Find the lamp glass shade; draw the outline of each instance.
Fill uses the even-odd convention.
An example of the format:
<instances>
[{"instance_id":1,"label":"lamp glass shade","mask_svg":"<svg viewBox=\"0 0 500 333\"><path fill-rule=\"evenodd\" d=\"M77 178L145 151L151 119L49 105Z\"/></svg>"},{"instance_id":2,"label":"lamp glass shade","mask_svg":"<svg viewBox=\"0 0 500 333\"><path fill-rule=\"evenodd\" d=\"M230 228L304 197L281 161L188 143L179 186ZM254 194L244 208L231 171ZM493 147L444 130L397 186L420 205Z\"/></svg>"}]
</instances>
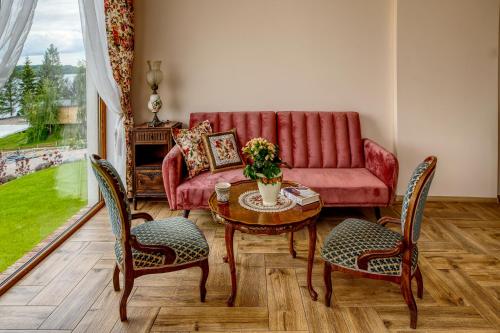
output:
<instances>
[{"instance_id":1,"label":"lamp glass shade","mask_svg":"<svg viewBox=\"0 0 500 333\"><path fill-rule=\"evenodd\" d=\"M157 87L162 80L163 78L163 74L161 70L160 69L161 65L161 61L147 61L148 66L148 70L146 74L146 78L147 82L152 88L156 86Z\"/></svg>"}]
</instances>

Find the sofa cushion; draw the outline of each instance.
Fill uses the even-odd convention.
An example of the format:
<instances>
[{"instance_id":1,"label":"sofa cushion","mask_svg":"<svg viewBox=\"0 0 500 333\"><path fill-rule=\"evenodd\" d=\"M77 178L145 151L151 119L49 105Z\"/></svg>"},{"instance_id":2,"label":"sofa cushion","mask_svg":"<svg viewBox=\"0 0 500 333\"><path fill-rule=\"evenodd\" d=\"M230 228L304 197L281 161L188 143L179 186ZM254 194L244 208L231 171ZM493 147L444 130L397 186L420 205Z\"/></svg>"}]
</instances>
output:
<instances>
[{"instance_id":1,"label":"sofa cushion","mask_svg":"<svg viewBox=\"0 0 500 333\"><path fill-rule=\"evenodd\" d=\"M236 128L239 146L242 147L251 139L257 137L262 137L274 143L277 143L276 122L276 114L272 111L263 111L259 112L228 112L206 113L191 113L189 125L191 127L204 120L209 120L212 127L213 132L219 132L228 131L234 128Z\"/></svg>"},{"instance_id":2,"label":"sofa cushion","mask_svg":"<svg viewBox=\"0 0 500 333\"><path fill-rule=\"evenodd\" d=\"M190 129L184 129L174 128L172 131L173 138L178 146L179 146L183 155L188 169L189 177L195 176L204 170L207 170L210 166L202 139L204 134L208 134L213 133L209 121L203 121Z\"/></svg>"},{"instance_id":3,"label":"sofa cushion","mask_svg":"<svg viewBox=\"0 0 500 333\"><path fill-rule=\"evenodd\" d=\"M333 168L296 168L292 169L283 169L284 179L290 181L294 181L310 187L320 194L325 204L329 206L369 206L386 205L388 201L389 191L386 185L366 169L362 168L347 169ZM176 191L177 203L185 209L208 208L208 200L214 189L215 183L223 181L234 182L245 179L241 168L213 174L205 172L185 181L178 186Z\"/></svg>"},{"instance_id":4,"label":"sofa cushion","mask_svg":"<svg viewBox=\"0 0 500 333\"><path fill-rule=\"evenodd\" d=\"M246 179L243 175L243 169L239 168L215 173L205 172L200 174L195 177L186 180L177 187L176 192L177 204L186 209L208 208L208 201L210 196L214 190L214 187L217 182L230 182L230 183Z\"/></svg>"},{"instance_id":5,"label":"sofa cushion","mask_svg":"<svg viewBox=\"0 0 500 333\"><path fill-rule=\"evenodd\" d=\"M295 168L291 169L283 169L284 180L294 181L310 187L319 193L325 205L332 206L369 206L386 205L389 199L389 189L384 183L365 168L352 168L348 169L340 168Z\"/></svg>"},{"instance_id":6,"label":"sofa cushion","mask_svg":"<svg viewBox=\"0 0 500 333\"><path fill-rule=\"evenodd\" d=\"M357 112L277 112L278 143L280 147L282 160L295 167L304 168L361 168L365 166L361 135L359 116Z\"/></svg>"}]
</instances>

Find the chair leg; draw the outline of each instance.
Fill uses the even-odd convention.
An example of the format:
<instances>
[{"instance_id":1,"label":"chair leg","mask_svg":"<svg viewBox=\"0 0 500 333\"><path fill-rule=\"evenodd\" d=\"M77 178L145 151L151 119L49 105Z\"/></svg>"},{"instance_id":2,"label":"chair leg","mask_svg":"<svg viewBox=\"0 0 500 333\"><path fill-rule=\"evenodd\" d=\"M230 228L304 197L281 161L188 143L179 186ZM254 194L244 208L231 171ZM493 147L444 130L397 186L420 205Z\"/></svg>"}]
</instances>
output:
<instances>
[{"instance_id":1,"label":"chair leg","mask_svg":"<svg viewBox=\"0 0 500 333\"><path fill-rule=\"evenodd\" d=\"M120 291L119 274L120 272L118 264L115 263L115 266L113 276L113 282L114 290L116 291Z\"/></svg>"},{"instance_id":2,"label":"chair leg","mask_svg":"<svg viewBox=\"0 0 500 333\"><path fill-rule=\"evenodd\" d=\"M377 221L381 218L381 212L380 207L374 207L375 216Z\"/></svg>"},{"instance_id":3,"label":"chair leg","mask_svg":"<svg viewBox=\"0 0 500 333\"><path fill-rule=\"evenodd\" d=\"M122 297L120 303L120 309L119 307L120 317L121 321L126 321L127 319L127 312L126 308L128 297L129 297L132 290L134 284L134 280L133 277L131 277L125 276L125 279L123 292Z\"/></svg>"},{"instance_id":4,"label":"chair leg","mask_svg":"<svg viewBox=\"0 0 500 333\"><path fill-rule=\"evenodd\" d=\"M324 280L326 292L325 293L325 306L330 307L332 291L332 282L331 275L332 269L331 265L327 262L325 262L324 265Z\"/></svg>"},{"instance_id":5,"label":"chair leg","mask_svg":"<svg viewBox=\"0 0 500 333\"><path fill-rule=\"evenodd\" d=\"M189 216L190 210L184 210L183 212L183 216L184 218L188 218Z\"/></svg>"},{"instance_id":6,"label":"chair leg","mask_svg":"<svg viewBox=\"0 0 500 333\"><path fill-rule=\"evenodd\" d=\"M200 267L202 271L202 274L200 282L200 298L201 302L205 302L206 292L206 283L209 273L209 264L208 259L204 260L205 261L200 262Z\"/></svg>"},{"instance_id":7,"label":"chair leg","mask_svg":"<svg viewBox=\"0 0 500 333\"><path fill-rule=\"evenodd\" d=\"M421 272L418 266L417 267L414 276L416 280L417 284L417 294L418 298L422 299L423 297L423 281Z\"/></svg>"},{"instance_id":8,"label":"chair leg","mask_svg":"<svg viewBox=\"0 0 500 333\"><path fill-rule=\"evenodd\" d=\"M405 279L403 277L403 279L400 286L403 297L408 306L410 313L410 320L411 318L410 324L411 328L416 329L417 323L417 306L412 292L411 285L411 278Z\"/></svg>"}]
</instances>

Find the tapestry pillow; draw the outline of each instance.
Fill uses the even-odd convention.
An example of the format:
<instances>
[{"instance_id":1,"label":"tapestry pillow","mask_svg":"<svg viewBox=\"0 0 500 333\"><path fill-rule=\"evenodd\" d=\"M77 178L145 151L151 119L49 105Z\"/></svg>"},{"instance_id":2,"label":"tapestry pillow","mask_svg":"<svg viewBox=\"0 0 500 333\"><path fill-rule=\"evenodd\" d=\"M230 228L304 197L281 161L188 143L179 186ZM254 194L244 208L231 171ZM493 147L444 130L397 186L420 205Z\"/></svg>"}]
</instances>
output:
<instances>
[{"instance_id":1,"label":"tapestry pillow","mask_svg":"<svg viewBox=\"0 0 500 333\"><path fill-rule=\"evenodd\" d=\"M211 172L214 173L229 169L237 168L244 165L243 161L240 155L237 142L236 129L233 129L229 131L203 135L203 139L205 150L206 151Z\"/></svg>"},{"instance_id":2,"label":"tapestry pillow","mask_svg":"<svg viewBox=\"0 0 500 333\"><path fill-rule=\"evenodd\" d=\"M202 138L204 134L210 134L212 131L209 120L205 120L197 125L190 129L182 129L174 128L172 132L174 140L180 148L188 169L188 178L194 177L203 171L209 169L209 164L204 147Z\"/></svg>"}]
</instances>

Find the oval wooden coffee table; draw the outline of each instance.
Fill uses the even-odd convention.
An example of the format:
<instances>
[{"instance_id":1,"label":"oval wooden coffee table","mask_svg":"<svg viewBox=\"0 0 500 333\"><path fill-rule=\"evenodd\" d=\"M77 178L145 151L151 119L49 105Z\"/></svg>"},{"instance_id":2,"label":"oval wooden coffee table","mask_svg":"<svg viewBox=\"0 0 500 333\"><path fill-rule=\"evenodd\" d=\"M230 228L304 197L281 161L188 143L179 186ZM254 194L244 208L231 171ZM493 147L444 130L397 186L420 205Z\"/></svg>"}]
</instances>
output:
<instances>
[{"instance_id":1,"label":"oval wooden coffee table","mask_svg":"<svg viewBox=\"0 0 500 333\"><path fill-rule=\"evenodd\" d=\"M308 290L312 299L317 301L317 294L313 288L312 283L312 271L314 259L316 243L316 220L323 206L322 201L304 206L296 205L292 208L288 210L280 212L258 212L247 209L241 206L238 200L241 194L248 191L257 190L257 185L255 181L246 180L233 183L230 192L230 199L228 203L221 204L217 201L215 191L209 199L209 207L216 217L220 218L225 227L225 240L227 253L227 257L223 259L229 263L231 278L231 294L227 302L228 306L233 306L237 290L236 270L233 246L233 239L235 230L246 233L253 234L276 235L286 233L290 233L289 242L289 249L290 253L294 258L296 255L293 244L293 232L308 227L309 237L307 279ZM298 184L288 181L284 181L281 187L294 186Z\"/></svg>"}]
</instances>

